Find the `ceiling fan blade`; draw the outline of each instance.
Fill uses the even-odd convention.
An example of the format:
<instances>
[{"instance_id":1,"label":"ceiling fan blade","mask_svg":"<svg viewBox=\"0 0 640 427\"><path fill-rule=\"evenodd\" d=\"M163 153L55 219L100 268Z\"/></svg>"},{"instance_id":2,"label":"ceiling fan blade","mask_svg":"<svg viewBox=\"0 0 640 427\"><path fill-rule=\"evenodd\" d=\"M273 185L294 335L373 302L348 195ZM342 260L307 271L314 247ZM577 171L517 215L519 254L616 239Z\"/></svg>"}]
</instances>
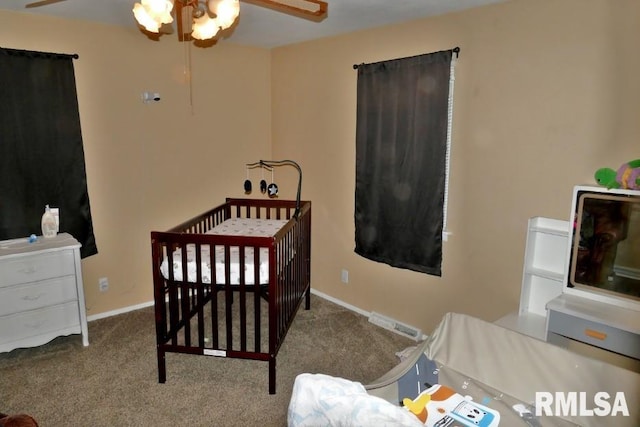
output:
<instances>
[{"instance_id":1,"label":"ceiling fan blade","mask_svg":"<svg viewBox=\"0 0 640 427\"><path fill-rule=\"evenodd\" d=\"M64 1L66 0L40 0L42 1L38 1L31 3L25 5L25 8L32 8L44 6Z\"/></svg>"},{"instance_id":2,"label":"ceiling fan blade","mask_svg":"<svg viewBox=\"0 0 640 427\"><path fill-rule=\"evenodd\" d=\"M319 0L242 0L244 2L268 8L276 11L286 13L298 17L318 22L326 18L328 9L328 6L327 2Z\"/></svg>"}]
</instances>

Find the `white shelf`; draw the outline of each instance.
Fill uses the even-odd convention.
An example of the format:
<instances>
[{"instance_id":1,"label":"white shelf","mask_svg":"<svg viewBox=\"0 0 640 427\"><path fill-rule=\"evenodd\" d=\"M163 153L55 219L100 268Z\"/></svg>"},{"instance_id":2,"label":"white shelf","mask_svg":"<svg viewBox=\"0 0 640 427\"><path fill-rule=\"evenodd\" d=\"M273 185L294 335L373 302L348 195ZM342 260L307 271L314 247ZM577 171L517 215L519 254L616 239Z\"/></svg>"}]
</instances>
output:
<instances>
[{"instance_id":1,"label":"white shelf","mask_svg":"<svg viewBox=\"0 0 640 427\"><path fill-rule=\"evenodd\" d=\"M525 271L525 275L535 276L539 277L558 282L564 282L564 273L562 272L560 273L556 271L548 270L542 268L530 267Z\"/></svg>"},{"instance_id":2,"label":"white shelf","mask_svg":"<svg viewBox=\"0 0 640 427\"><path fill-rule=\"evenodd\" d=\"M534 314L540 316L546 316L546 305L548 301L562 294L565 271L567 247L568 243L569 225L568 221L539 217L529 219L528 225L519 313L521 315Z\"/></svg>"},{"instance_id":3,"label":"white shelf","mask_svg":"<svg viewBox=\"0 0 640 427\"><path fill-rule=\"evenodd\" d=\"M640 312L606 302L574 295L565 288L567 269L567 261L571 230L569 222L539 217L530 218L528 224L519 309L517 313L510 313L494 323L538 339L565 346L570 339L615 352L633 358L640 359Z\"/></svg>"},{"instance_id":4,"label":"white shelf","mask_svg":"<svg viewBox=\"0 0 640 427\"><path fill-rule=\"evenodd\" d=\"M546 339L546 303L562 294L564 281L569 229L569 222L555 219L539 217L532 217L528 222L519 310L500 319L496 323L508 328L542 340Z\"/></svg>"}]
</instances>

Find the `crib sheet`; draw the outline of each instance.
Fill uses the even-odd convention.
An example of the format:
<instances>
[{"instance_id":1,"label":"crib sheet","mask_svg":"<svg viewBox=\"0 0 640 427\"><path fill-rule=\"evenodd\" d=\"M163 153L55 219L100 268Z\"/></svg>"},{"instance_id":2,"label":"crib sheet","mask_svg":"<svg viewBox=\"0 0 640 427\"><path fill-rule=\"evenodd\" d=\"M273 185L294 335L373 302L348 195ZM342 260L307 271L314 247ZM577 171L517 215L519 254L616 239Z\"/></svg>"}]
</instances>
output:
<instances>
[{"instance_id":1,"label":"crib sheet","mask_svg":"<svg viewBox=\"0 0 640 427\"><path fill-rule=\"evenodd\" d=\"M262 219L252 218L231 218L226 220L207 232L206 234L219 235L253 237L272 237L286 224L287 220ZM226 284L225 269L225 246L215 245L215 283L220 284ZM240 284L239 246L230 246L230 284L235 285ZM210 245L205 245L201 249L202 282L208 284L212 283L212 273L210 251ZM254 248L245 246L245 260L244 264L245 284L254 284ZM197 272L195 245L190 243L186 248L187 252L187 273L189 282L196 282ZM260 248L259 277L260 283L267 283L269 278L268 248ZM177 249L173 254L173 275L175 281L183 281L182 254L182 249ZM164 278L168 278L168 261L165 257L161 265L160 270Z\"/></svg>"}]
</instances>

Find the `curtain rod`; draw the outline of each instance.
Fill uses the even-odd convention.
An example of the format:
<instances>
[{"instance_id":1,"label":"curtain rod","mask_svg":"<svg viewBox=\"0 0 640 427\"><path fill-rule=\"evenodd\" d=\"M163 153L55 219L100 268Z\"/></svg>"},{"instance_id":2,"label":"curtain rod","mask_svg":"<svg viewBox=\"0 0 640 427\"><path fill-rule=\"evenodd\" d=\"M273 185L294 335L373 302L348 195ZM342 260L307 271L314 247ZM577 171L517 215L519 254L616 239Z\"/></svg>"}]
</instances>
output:
<instances>
[{"instance_id":1,"label":"curtain rod","mask_svg":"<svg viewBox=\"0 0 640 427\"><path fill-rule=\"evenodd\" d=\"M35 51L23 50L6 48L0 47L0 52L9 55L21 56L36 57L54 58L61 59L67 58L76 59L80 58L78 54L69 54L55 53Z\"/></svg>"},{"instance_id":2,"label":"curtain rod","mask_svg":"<svg viewBox=\"0 0 640 427\"><path fill-rule=\"evenodd\" d=\"M460 48L458 47L456 47L450 50L454 53L455 53L457 59L459 56ZM361 65L367 65L363 63L359 64L355 64L353 65L353 69L359 69L357 68Z\"/></svg>"}]
</instances>

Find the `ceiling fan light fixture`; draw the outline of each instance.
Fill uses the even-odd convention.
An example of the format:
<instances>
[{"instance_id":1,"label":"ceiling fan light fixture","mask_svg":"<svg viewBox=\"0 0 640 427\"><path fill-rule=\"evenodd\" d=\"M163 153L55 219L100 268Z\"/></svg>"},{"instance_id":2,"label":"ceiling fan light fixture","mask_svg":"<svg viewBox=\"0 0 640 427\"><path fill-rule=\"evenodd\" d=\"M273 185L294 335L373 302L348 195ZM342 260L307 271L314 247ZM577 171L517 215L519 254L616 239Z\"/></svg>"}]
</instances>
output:
<instances>
[{"instance_id":1,"label":"ceiling fan light fixture","mask_svg":"<svg viewBox=\"0 0 640 427\"><path fill-rule=\"evenodd\" d=\"M173 0L141 0L142 5L146 7L150 12L150 14L162 23L166 24L173 21L171 14L173 7Z\"/></svg>"},{"instance_id":2,"label":"ceiling fan light fixture","mask_svg":"<svg viewBox=\"0 0 640 427\"><path fill-rule=\"evenodd\" d=\"M139 0L133 6L133 14L138 24L150 32L160 33L160 29L163 25L172 23L176 19L178 36L179 41L188 41L192 39L205 40L214 38L220 30L225 30L233 26L238 20L240 9L239 0ZM320 0L244 0L251 3L295 16L318 22L327 16L327 2ZM48 2L62 0L42 0Z\"/></svg>"},{"instance_id":3,"label":"ceiling fan light fixture","mask_svg":"<svg viewBox=\"0 0 640 427\"><path fill-rule=\"evenodd\" d=\"M209 11L216 16L221 29L226 29L232 26L236 19L238 18L240 9L239 0L209 0L208 5Z\"/></svg>"},{"instance_id":4,"label":"ceiling fan light fixture","mask_svg":"<svg viewBox=\"0 0 640 427\"><path fill-rule=\"evenodd\" d=\"M135 2L133 11L136 21L148 31L158 33L161 25L171 23L173 19L171 12L173 8L173 0L141 0L140 4Z\"/></svg>"},{"instance_id":5,"label":"ceiling fan light fixture","mask_svg":"<svg viewBox=\"0 0 640 427\"><path fill-rule=\"evenodd\" d=\"M194 39L201 40L206 40L211 39L216 36L220 28L220 25L217 18L211 18L205 13L204 15L198 18L194 18L193 29L191 35Z\"/></svg>"},{"instance_id":6,"label":"ceiling fan light fixture","mask_svg":"<svg viewBox=\"0 0 640 427\"><path fill-rule=\"evenodd\" d=\"M160 25L143 5L139 3L134 3L133 13L135 18L138 24L145 28L148 32L158 33L159 31Z\"/></svg>"},{"instance_id":7,"label":"ceiling fan light fixture","mask_svg":"<svg viewBox=\"0 0 640 427\"><path fill-rule=\"evenodd\" d=\"M200 4L199 3L197 7L193 9L192 16L195 24L195 20L204 16L207 12L204 6Z\"/></svg>"}]
</instances>

